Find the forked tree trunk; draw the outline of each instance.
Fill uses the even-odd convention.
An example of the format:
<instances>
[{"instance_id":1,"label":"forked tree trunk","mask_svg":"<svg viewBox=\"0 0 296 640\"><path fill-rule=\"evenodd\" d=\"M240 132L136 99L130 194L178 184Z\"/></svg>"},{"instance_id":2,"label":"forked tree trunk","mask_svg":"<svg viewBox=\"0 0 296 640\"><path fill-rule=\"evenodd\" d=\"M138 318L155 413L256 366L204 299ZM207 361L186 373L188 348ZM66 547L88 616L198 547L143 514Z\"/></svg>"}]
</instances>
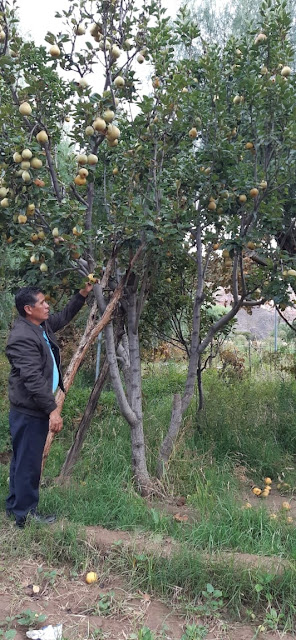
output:
<instances>
[{"instance_id":1,"label":"forked tree trunk","mask_svg":"<svg viewBox=\"0 0 296 640\"><path fill-rule=\"evenodd\" d=\"M152 483L147 469L143 428L143 423L140 415L136 414L128 400L122 384L115 350L113 329L112 322L105 329L105 342L106 354L109 366L111 383L116 396L120 411L122 415L129 424L131 431L132 455L132 465L135 482L139 491L143 495L149 495L152 491ZM135 351L132 347L133 357L130 352L131 364L131 370L133 367L132 359L135 355ZM138 396L135 384L132 393Z\"/></svg>"},{"instance_id":2,"label":"forked tree trunk","mask_svg":"<svg viewBox=\"0 0 296 640\"><path fill-rule=\"evenodd\" d=\"M160 447L157 465L157 471L158 477L162 477L165 471L182 423L183 416L189 406L194 394L198 365L200 357L211 341L216 333L222 329L237 313L243 303L243 298L238 299L237 290L237 260L235 259L233 268L234 294L234 303L232 309L211 326L205 338L200 342L201 307L203 302L203 295L205 271L203 265L202 252L201 233L200 226L197 229L197 260L198 280L194 307L193 311L191 345L187 377L183 396L180 398L179 394L175 394L173 401L173 405L169 429L168 433Z\"/></svg>"}]
</instances>

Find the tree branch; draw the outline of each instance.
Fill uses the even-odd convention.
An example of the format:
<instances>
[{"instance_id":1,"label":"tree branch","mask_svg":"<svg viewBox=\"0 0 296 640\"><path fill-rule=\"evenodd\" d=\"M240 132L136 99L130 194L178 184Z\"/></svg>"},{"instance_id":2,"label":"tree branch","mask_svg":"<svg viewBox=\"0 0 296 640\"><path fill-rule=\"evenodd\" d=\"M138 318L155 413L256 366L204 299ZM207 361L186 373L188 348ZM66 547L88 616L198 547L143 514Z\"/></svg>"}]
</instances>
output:
<instances>
[{"instance_id":1,"label":"tree branch","mask_svg":"<svg viewBox=\"0 0 296 640\"><path fill-rule=\"evenodd\" d=\"M59 202L61 202L62 198L59 187L56 173L54 165L52 159L50 151L49 143L45 143L44 146L45 151L49 170L51 175L52 183L56 196Z\"/></svg>"}]
</instances>

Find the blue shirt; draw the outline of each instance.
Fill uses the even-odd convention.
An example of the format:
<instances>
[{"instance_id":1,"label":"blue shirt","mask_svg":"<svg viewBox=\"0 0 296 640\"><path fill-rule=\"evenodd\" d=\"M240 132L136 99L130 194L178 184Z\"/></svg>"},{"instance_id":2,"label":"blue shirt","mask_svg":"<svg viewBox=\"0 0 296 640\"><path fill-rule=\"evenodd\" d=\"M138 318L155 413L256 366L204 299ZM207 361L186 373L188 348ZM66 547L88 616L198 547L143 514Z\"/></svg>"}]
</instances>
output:
<instances>
[{"instance_id":1,"label":"blue shirt","mask_svg":"<svg viewBox=\"0 0 296 640\"><path fill-rule=\"evenodd\" d=\"M52 350L50 342L47 335L45 331L43 329L43 336L49 348L53 361L53 375L52 390L54 394L56 390L57 389L59 381L59 373L55 358Z\"/></svg>"}]
</instances>

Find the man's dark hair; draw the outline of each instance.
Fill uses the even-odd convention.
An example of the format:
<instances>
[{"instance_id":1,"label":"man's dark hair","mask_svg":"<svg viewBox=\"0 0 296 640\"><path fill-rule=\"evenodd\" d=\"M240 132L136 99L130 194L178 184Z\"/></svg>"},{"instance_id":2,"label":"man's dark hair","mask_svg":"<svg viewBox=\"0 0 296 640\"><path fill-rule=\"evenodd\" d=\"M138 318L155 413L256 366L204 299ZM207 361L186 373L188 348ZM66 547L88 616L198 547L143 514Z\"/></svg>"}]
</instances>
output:
<instances>
[{"instance_id":1,"label":"man's dark hair","mask_svg":"<svg viewBox=\"0 0 296 640\"><path fill-rule=\"evenodd\" d=\"M26 317L26 313L24 309L25 305L35 306L37 299L37 294L42 292L40 288L31 286L32 287L24 287L18 290L15 296L15 304L18 312L22 317Z\"/></svg>"}]
</instances>

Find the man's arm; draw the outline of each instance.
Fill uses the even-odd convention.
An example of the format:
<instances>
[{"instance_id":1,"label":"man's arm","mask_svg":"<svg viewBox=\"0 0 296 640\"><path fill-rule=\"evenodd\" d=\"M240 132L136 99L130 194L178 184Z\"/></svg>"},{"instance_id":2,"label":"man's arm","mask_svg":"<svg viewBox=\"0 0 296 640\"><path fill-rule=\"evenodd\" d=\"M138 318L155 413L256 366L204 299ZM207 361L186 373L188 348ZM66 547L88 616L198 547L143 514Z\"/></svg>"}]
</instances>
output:
<instances>
[{"instance_id":1,"label":"man's arm","mask_svg":"<svg viewBox=\"0 0 296 640\"><path fill-rule=\"evenodd\" d=\"M92 284L87 283L83 289L73 296L63 310L59 312L49 315L47 322L51 328L54 333L67 325L83 306L86 298L92 289Z\"/></svg>"}]
</instances>

